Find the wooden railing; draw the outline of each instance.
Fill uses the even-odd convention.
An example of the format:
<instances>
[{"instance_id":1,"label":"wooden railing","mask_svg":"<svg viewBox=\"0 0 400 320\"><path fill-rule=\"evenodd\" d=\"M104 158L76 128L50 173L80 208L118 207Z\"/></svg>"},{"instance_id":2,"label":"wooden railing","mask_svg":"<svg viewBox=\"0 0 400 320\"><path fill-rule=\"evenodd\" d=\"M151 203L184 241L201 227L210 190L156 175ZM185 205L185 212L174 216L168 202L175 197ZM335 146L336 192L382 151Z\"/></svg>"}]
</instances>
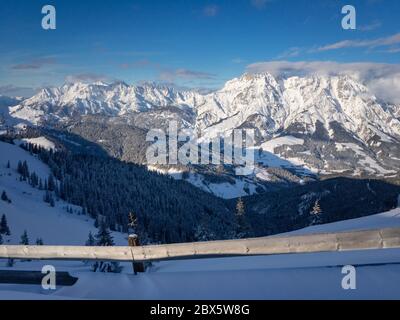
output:
<instances>
[{"instance_id":1,"label":"wooden railing","mask_svg":"<svg viewBox=\"0 0 400 320\"><path fill-rule=\"evenodd\" d=\"M400 248L400 228L390 228L386 229L372 230L293 236L277 236L260 238L237 240L190 243L163 245L107 247L67 246L12 246L6 245L0 246L0 258L28 259L37 260L93 260L116 261L130 261L139 262L163 260L190 259L195 259L212 257L265 255L299 253L327 252L395 248Z\"/></svg>"}]
</instances>

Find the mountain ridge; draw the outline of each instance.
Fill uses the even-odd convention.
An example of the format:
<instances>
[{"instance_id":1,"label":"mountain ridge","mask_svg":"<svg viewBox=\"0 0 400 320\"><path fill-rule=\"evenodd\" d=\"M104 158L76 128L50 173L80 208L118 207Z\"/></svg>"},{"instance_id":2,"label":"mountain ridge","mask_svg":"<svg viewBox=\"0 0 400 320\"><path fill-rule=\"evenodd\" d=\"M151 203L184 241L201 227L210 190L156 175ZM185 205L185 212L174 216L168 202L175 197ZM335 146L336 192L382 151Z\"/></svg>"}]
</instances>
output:
<instances>
[{"instance_id":1,"label":"mountain ridge","mask_svg":"<svg viewBox=\"0 0 400 320\"><path fill-rule=\"evenodd\" d=\"M134 87L122 82L108 83L69 83L57 88L42 89L37 95L9 108L10 116L17 122L21 120L38 126L65 123L68 128L75 128L77 123L85 127L85 117L96 116L114 119L145 131L152 129L165 129L170 121L177 121L181 127L194 129L205 139L228 133L235 129L242 128L254 129L256 134L256 163L265 168L276 166L297 171L300 165L317 174L329 174L387 176L395 175L400 170L400 106L383 101L371 93L367 87L350 76L337 76L275 77L268 73L251 74L247 73L226 83L222 89L208 94L201 94L195 91L180 90L167 86L150 83ZM93 142L108 140L103 136L96 140L93 134L89 134ZM115 121L107 121L107 125L112 126Z\"/></svg>"}]
</instances>

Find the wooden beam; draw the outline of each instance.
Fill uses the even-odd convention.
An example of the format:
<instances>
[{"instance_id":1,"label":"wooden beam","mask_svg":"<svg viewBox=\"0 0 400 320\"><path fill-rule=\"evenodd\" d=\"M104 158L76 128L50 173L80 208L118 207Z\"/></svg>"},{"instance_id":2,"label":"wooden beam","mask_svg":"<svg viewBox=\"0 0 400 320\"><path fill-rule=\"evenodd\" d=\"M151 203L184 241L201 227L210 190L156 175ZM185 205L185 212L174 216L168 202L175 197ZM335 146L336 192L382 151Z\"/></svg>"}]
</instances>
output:
<instances>
[{"instance_id":1,"label":"wooden beam","mask_svg":"<svg viewBox=\"0 0 400 320\"><path fill-rule=\"evenodd\" d=\"M4 258L44 260L93 260L116 261L135 261L139 262L165 260L188 259L195 259L211 257L263 255L298 253L331 252L358 250L400 248L400 228L388 228L390 229L371 230L337 233L315 234L296 236L276 236L250 239L191 243L130 247L103 247L69 246L0 246L0 258Z\"/></svg>"},{"instance_id":2,"label":"wooden beam","mask_svg":"<svg viewBox=\"0 0 400 320\"><path fill-rule=\"evenodd\" d=\"M134 234L128 237L128 243L129 247L140 247L140 241L138 235ZM145 266L143 262L139 262L133 261L133 270L135 275L139 274L137 273L141 273L145 272Z\"/></svg>"}]
</instances>

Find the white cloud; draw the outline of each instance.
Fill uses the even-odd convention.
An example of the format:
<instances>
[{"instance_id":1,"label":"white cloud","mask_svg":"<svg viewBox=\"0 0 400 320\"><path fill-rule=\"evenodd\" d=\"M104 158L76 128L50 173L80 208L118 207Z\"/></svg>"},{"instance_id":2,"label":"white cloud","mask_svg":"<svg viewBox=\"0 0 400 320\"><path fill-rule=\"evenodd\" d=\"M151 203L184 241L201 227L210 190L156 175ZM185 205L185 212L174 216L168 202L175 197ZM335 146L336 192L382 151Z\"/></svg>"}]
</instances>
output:
<instances>
[{"instance_id":1,"label":"white cloud","mask_svg":"<svg viewBox=\"0 0 400 320\"><path fill-rule=\"evenodd\" d=\"M168 81L172 82L179 79L188 80L200 80L202 79L211 80L215 78L215 75L210 73L204 72L185 69L177 69L175 70L164 70L160 75L160 80L164 81Z\"/></svg>"},{"instance_id":2,"label":"white cloud","mask_svg":"<svg viewBox=\"0 0 400 320\"><path fill-rule=\"evenodd\" d=\"M247 72L252 73L268 72L276 76L282 76L287 77L291 76L326 75L348 75L362 82L378 97L390 102L400 103L400 64L373 63L369 62L342 63L331 61L301 61L297 62L281 61L270 61L255 63L247 66Z\"/></svg>"},{"instance_id":3,"label":"white cloud","mask_svg":"<svg viewBox=\"0 0 400 320\"><path fill-rule=\"evenodd\" d=\"M371 31L379 28L383 25L382 24L380 21L376 20L371 23L366 25L362 25L356 28L359 30L362 31Z\"/></svg>"},{"instance_id":4,"label":"white cloud","mask_svg":"<svg viewBox=\"0 0 400 320\"><path fill-rule=\"evenodd\" d=\"M11 85L3 85L5 86L0 86L0 95L3 95L13 97L20 97L18 96L25 97L30 97L34 95L38 90L38 89L30 87L22 87Z\"/></svg>"},{"instance_id":5,"label":"white cloud","mask_svg":"<svg viewBox=\"0 0 400 320\"><path fill-rule=\"evenodd\" d=\"M318 48L317 51L325 51L341 49L346 48L359 48L363 47L370 48L374 48L395 45L400 43L400 32L391 36L385 37L369 40L345 40L338 42L326 45Z\"/></svg>"},{"instance_id":6,"label":"white cloud","mask_svg":"<svg viewBox=\"0 0 400 320\"><path fill-rule=\"evenodd\" d=\"M113 80L104 75L100 74L92 73L83 73L79 74L75 74L66 76L65 80L67 83L84 82L90 83L99 81L103 81L105 82L110 81L114 81Z\"/></svg>"},{"instance_id":7,"label":"white cloud","mask_svg":"<svg viewBox=\"0 0 400 320\"><path fill-rule=\"evenodd\" d=\"M278 59L282 59L294 57L299 56L303 49L298 47L292 47L282 53L278 56Z\"/></svg>"}]
</instances>

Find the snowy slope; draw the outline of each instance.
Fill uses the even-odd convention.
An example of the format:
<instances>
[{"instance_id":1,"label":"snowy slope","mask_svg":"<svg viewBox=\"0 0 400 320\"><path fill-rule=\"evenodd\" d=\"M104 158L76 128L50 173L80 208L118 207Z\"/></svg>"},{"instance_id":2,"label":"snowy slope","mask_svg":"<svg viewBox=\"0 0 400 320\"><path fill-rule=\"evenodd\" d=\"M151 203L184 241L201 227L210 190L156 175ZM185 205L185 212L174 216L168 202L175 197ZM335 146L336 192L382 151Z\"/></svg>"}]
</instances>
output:
<instances>
[{"instance_id":1,"label":"snowy slope","mask_svg":"<svg viewBox=\"0 0 400 320\"><path fill-rule=\"evenodd\" d=\"M400 279L400 249L330 253L298 254L195 260L197 261L167 261L154 264L147 273L136 276L132 275L128 264L122 274L95 274L88 271L88 267L79 262L56 262L57 270L67 270L80 279L73 287L60 287L54 292L45 292L40 287L34 286L0 285L0 299L7 299L162 299L184 300L189 299L340 299L400 299L400 289L398 285ZM314 227L298 231L292 234L367 229L400 226L400 208L389 212L369 217ZM357 272L357 290L346 291L341 288L341 282L343 278L342 269L346 265L355 265ZM15 268L21 270L40 270L44 264L55 264L55 262L44 261L42 262L18 263Z\"/></svg>"},{"instance_id":2,"label":"snowy slope","mask_svg":"<svg viewBox=\"0 0 400 320\"><path fill-rule=\"evenodd\" d=\"M11 237L5 237L10 244L18 244L22 234L26 229L32 244L38 238L42 238L45 244L54 245L68 244L75 245L84 245L90 231L94 234L97 232L93 220L86 216L76 214L82 210L80 208L61 201L56 202L56 206L53 208L43 201L44 192L31 187L28 183L19 181L19 175L16 170L18 161L27 161L29 169L37 173L43 180L48 178L50 171L48 167L39 160L22 149L18 146L0 142L0 193L4 190L12 201L11 205L0 200L0 214L6 215L11 232ZM119 244L127 244L125 238L122 234L114 233L115 241ZM72 207L76 213L71 214L66 211L67 206ZM5 168L8 161L10 161L11 169Z\"/></svg>"}]
</instances>

